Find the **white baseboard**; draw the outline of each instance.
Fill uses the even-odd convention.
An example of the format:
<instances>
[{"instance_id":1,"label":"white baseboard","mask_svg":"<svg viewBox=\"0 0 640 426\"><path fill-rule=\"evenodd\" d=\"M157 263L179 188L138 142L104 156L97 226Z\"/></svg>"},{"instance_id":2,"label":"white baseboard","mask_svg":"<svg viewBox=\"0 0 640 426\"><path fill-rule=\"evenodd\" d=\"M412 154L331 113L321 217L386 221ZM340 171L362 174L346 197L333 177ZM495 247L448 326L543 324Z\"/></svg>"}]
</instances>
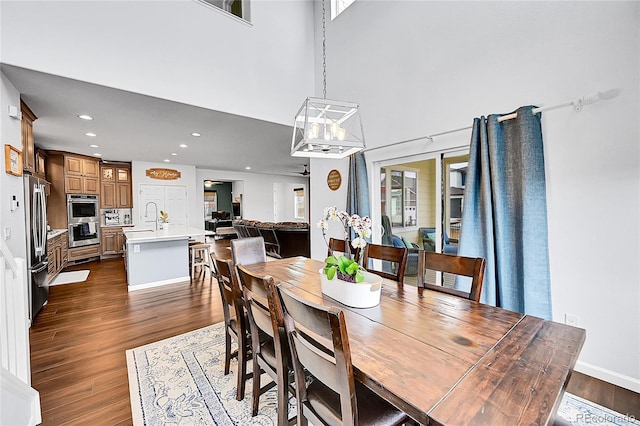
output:
<instances>
[{"instance_id":1,"label":"white baseboard","mask_svg":"<svg viewBox=\"0 0 640 426\"><path fill-rule=\"evenodd\" d=\"M185 277L180 277L172 279L165 280L147 283L136 285L129 285L128 290L129 292L137 290L145 289L171 284L188 281L190 281L190 276L183 276Z\"/></svg>"},{"instance_id":2,"label":"white baseboard","mask_svg":"<svg viewBox=\"0 0 640 426\"><path fill-rule=\"evenodd\" d=\"M607 382L632 391L640 394L640 380L627 376L593 365L584 362L578 361L575 367L575 371L576 371Z\"/></svg>"}]
</instances>

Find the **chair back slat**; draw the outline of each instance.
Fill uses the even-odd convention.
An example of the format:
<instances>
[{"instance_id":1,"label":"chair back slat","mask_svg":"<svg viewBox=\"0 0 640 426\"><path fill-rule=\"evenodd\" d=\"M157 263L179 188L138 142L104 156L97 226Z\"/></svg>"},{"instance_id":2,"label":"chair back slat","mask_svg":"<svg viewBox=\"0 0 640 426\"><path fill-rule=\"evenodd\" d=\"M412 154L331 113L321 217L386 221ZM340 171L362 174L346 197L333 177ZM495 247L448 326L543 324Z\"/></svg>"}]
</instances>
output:
<instances>
[{"instance_id":1,"label":"chair back slat","mask_svg":"<svg viewBox=\"0 0 640 426\"><path fill-rule=\"evenodd\" d=\"M232 252L232 256L234 264L239 264L248 265L265 262L267 261L264 239L261 237L249 237L251 238L233 239L230 243Z\"/></svg>"},{"instance_id":2,"label":"chair back slat","mask_svg":"<svg viewBox=\"0 0 640 426\"><path fill-rule=\"evenodd\" d=\"M418 280L417 286L469 299L478 302L480 298L483 282L485 267L485 260L482 258L476 258L445 254L426 251L419 251ZM471 283L471 287L469 292L457 289L445 287L426 282L424 277L427 270L433 270L472 278Z\"/></svg>"},{"instance_id":3,"label":"chair back slat","mask_svg":"<svg viewBox=\"0 0 640 426\"><path fill-rule=\"evenodd\" d=\"M245 303L250 316L255 324L259 329L273 338L274 336L274 320L277 326L282 326L282 318L271 318L268 296L268 286L272 286L274 282L273 278L269 276L259 277L246 270L240 263L237 267L238 275L243 288Z\"/></svg>"},{"instance_id":4,"label":"chair back slat","mask_svg":"<svg viewBox=\"0 0 640 426\"><path fill-rule=\"evenodd\" d=\"M365 246L363 264L368 271L389 279L402 283L404 279L408 254L407 248L380 245L370 243ZM395 263L392 268L395 272L387 272L374 269L369 263L369 259L378 259L384 261Z\"/></svg>"}]
</instances>

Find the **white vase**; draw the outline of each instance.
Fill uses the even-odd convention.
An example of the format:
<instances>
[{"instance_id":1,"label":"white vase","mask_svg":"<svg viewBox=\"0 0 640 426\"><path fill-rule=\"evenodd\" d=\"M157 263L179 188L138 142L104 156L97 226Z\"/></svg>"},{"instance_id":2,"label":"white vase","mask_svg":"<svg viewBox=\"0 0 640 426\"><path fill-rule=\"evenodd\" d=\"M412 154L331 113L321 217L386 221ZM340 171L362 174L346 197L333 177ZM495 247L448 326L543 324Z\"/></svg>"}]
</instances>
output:
<instances>
[{"instance_id":1,"label":"white vase","mask_svg":"<svg viewBox=\"0 0 640 426\"><path fill-rule=\"evenodd\" d=\"M161 226L164 232L168 232L169 228L169 223L162 223Z\"/></svg>"},{"instance_id":2,"label":"white vase","mask_svg":"<svg viewBox=\"0 0 640 426\"><path fill-rule=\"evenodd\" d=\"M382 277L362 270L364 277L364 281L360 283L354 283L338 279L337 275L330 281L325 274L323 269L320 270L321 280L321 289L322 293L334 299L344 305L356 308L368 308L373 307L379 304L381 291Z\"/></svg>"}]
</instances>

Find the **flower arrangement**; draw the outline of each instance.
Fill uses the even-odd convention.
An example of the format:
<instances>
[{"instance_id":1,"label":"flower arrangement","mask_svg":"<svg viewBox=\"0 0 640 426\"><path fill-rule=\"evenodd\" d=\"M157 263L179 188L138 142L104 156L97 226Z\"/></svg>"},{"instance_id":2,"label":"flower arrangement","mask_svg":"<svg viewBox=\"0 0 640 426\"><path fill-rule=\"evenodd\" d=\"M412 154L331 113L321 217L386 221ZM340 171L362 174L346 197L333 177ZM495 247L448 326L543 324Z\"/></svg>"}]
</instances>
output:
<instances>
[{"instance_id":1,"label":"flower arrangement","mask_svg":"<svg viewBox=\"0 0 640 426\"><path fill-rule=\"evenodd\" d=\"M169 217L167 212L161 211L160 210L159 218L161 222L161 223L165 224L169 222Z\"/></svg>"},{"instance_id":2,"label":"flower arrangement","mask_svg":"<svg viewBox=\"0 0 640 426\"><path fill-rule=\"evenodd\" d=\"M336 276L341 280L358 283L364 281L363 269L354 258L359 257L351 255L350 248L353 247L356 251L360 250L360 254L359 258L362 259L362 250L367 245L366 238L371 237L371 219L367 216L360 217L358 214L350 215L344 211L339 211L335 207L328 207L324 209L322 218L318 224L321 229L326 243L326 233L329 221L340 221L344 229L344 237L347 254L336 257L331 250L331 255L325 259L325 264L324 273L330 281ZM354 240L350 242L350 228L354 231L357 236Z\"/></svg>"}]
</instances>

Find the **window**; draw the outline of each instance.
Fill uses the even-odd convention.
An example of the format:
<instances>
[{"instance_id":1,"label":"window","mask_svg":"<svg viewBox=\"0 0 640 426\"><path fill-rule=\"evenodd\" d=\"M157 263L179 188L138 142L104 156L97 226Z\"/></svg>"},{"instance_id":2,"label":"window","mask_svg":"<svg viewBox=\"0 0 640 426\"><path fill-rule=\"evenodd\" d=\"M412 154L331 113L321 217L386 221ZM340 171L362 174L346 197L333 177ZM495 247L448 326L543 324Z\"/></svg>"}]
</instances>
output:
<instances>
[{"instance_id":1,"label":"window","mask_svg":"<svg viewBox=\"0 0 640 426\"><path fill-rule=\"evenodd\" d=\"M215 10L221 10L225 12L241 19L244 21L250 22L250 5L249 0L194 0Z\"/></svg>"},{"instance_id":2,"label":"window","mask_svg":"<svg viewBox=\"0 0 640 426\"><path fill-rule=\"evenodd\" d=\"M406 170L391 168L381 168L380 178L381 182L381 209L383 214L388 216L391 222L391 226L395 228L416 226L417 222L418 214L417 184L418 180L418 172L414 170Z\"/></svg>"},{"instance_id":3,"label":"window","mask_svg":"<svg viewBox=\"0 0 640 426\"><path fill-rule=\"evenodd\" d=\"M305 201L304 188L294 188L294 217L297 219L305 219Z\"/></svg>"},{"instance_id":4,"label":"window","mask_svg":"<svg viewBox=\"0 0 640 426\"><path fill-rule=\"evenodd\" d=\"M348 8L355 0L331 0L331 20L335 19L338 15Z\"/></svg>"}]
</instances>

